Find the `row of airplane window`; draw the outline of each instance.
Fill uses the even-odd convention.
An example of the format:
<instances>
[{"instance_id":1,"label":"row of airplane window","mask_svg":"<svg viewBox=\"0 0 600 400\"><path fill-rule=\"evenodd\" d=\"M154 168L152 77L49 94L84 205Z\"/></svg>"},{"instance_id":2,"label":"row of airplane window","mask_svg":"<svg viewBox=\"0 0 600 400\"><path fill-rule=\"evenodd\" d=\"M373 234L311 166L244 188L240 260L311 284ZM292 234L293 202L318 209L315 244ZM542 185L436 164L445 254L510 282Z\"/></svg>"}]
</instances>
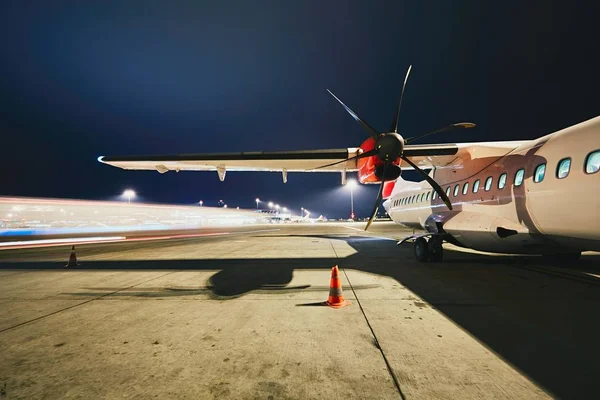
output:
<instances>
[{"instance_id":1,"label":"row of airplane window","mask_svg":"<svg viewBox=\"0 0 600 400\"><path fill-rule=\"evenodd\" d=\"M430 191L415 195L399 199L394 201L394 206L404 205L424 201L434 200L438 197L436 191ZM586 174L594 174L600 170L600 149L588 154L585 161L584 170ZM561 179L566 178L569 174L571 166L571 158L567 157L560 160L557 165L556 172L556 178ZM542 182L545 176L546 170L546 162L536 166L534 170L533 179L534 183ZM514 186L518 187L522 185L524 180L525 169L521 168L515 173L514 180ZM499 176L497 189L502 189L506 186L507 180L507 173L503 173ZM485 181L483 189L490 192L493 182L493 177L489 176ZM472 193L477 193L480 188L480 178L473 182ZM464 182L461 194L466 195L469 191L469 182ZM454 197L458 196L460 189L460 184L456 184L453 189L452 193ZM446 195L450 198L451 186L446 187Z\"/></svg>"}]
</instances>

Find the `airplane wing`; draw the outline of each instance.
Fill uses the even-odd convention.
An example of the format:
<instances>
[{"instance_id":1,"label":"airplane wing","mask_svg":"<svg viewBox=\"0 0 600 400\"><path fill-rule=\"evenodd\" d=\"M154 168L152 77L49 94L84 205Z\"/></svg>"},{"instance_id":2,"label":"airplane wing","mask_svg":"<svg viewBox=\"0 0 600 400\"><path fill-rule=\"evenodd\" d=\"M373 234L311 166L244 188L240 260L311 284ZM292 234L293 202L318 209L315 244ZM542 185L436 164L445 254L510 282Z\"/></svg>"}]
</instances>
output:
<instances>
[{"instance_id":1,"label":"airplane wing","mask_svg":"<svg viewBox=\"0 0 600 400\"><path fill-rule=\"evenodd\" d=\"M465 161L473 160L478 158L497 157L501 157L509 153L518 147L531 141L525 141L480 142L470 143L411 145L405 146L403 154L407 157L415 164L422 169L426 169L461 168ZM400 166L403 170L408 169L414 169L407 163L403 160Z\"/></svg>"},{"instance_id":2,"label":"airplane wing","mask_svg":"<svg viewBox=\"0 0 600 400\"><path fill-rule=\"evenodd\" d=\"M172 171L216 171L220 168L227 171L306 172L329 172L356 171L356 164L354 160L344 163L343 161L355 156L358 152L358 148L348 148L346 149L335 149L292 151L260 152L225 153L190 154L154 155L146 156L104 156L97 158L100 162L124 169L131 170L155 170L161 173ZM319 169L319 166L340 162L339 164Z\"/></svg>"},{"instance_id":3,"label":"airplane wing","mask_svg":"<svg viewBox=\"0 0 600 400\"><path fill-rule=\"evenodd\" d=\"M100 156L97 161L126 170L153 170L162 173L170 171L218 171L221 178L228 171L301 172L351 172L357 170L357 159L349 160L359 154L360 148L337 149L261 152L186 154L132 156ZM424 169L439 168L454 168L462 166L464 161L482 157L503 156L525 142L521 141L507 141L505 142L458 143L415 145L406 145L403 154L418 166ZM399 165L403 169L413 169L410 165L404 161Z\"/></svg>"}]
</instances>

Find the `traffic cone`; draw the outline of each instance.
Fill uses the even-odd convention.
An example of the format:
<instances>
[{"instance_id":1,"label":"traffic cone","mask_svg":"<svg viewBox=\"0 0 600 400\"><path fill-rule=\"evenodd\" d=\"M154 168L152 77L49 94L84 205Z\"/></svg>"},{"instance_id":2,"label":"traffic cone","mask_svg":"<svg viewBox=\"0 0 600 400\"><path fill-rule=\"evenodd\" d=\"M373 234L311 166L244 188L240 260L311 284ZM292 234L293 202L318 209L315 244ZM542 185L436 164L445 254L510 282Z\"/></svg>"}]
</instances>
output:
<instances>
[{"instance_id":1,"label":"traffic cone","mask_svg":"<svg viewBox=\"0 0 600 400\"><path fill-rule=\"evenodd\" d=\"M337 265L332 268L332 272L330 282L330 289L328 299L325 304L333 308L340 308L351 304L343 298L342 287L341 282L339 276L339 270Z\"/></svg>"},{"instance_id":2,"label":"traffic cone","mask_svg":"<svg viewBox=\"0 0 600 400\"><path fill-rule=\"evenodd\" d=\"M75 248L73 245L72 247L69 259L67 265L64 266L67 267L72 267L80 265L78 264L76 255Z\"/></svg>"}]
</instances>

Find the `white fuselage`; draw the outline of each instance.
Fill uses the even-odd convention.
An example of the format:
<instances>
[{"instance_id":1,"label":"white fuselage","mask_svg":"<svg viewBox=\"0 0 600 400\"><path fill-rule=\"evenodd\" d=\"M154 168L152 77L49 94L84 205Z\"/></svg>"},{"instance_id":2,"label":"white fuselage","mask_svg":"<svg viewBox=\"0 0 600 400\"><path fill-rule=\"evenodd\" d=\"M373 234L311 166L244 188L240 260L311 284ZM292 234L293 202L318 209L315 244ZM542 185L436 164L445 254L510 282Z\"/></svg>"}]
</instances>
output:
<instances>
[{"instance_id":1,"label":"white fuselage","mask_svg":"<svg viewBox=\"0 0 600 400\"><path fill-rule=\"evenodd\" d=\"M506 253L522 253L539 254L563 251L600 250L600 172L595 172L600 156L600 130L600 116L585 122L535 140L524 142L500 156L486 157L472 157L450 166L435 169L431 174L449 196L454 210L449 210L439 198L434 198L432 187L426 182L408 182L399 177L390 197L384 202L384 207L395 222L408 226L422 228L430 232L442 232L448 234L457 244L479 250ZM486 182L491 176L491 183L486 187ZM476 147L470 153L477 154Z\"/></svg>"}]
</instances>

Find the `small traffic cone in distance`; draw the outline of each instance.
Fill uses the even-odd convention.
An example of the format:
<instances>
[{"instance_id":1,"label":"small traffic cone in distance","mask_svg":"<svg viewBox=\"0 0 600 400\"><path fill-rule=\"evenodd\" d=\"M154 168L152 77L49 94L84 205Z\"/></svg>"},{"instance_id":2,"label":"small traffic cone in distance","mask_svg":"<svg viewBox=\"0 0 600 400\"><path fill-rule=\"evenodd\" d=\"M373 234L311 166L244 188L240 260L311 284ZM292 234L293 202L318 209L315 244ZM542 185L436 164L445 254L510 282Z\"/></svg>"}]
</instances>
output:
<instances>
[{"instance_id":1,"label":"small traffic cone in distance","mask_svg":"<svg viewBox=\"0 0 600 400\"><path fill-rule=\"evenodd\" d=\"M346 301L343 296L342 289L341 281L339 275L339 269L337 265L332 268L332 272L330 282L330 289L328 299L325 304L333 308L340 308L346 306L350 304L350 302Z\"/></svg>"},{"instance_id":2,"label":"small traffic cone in distance","mask_svg":"<svg viewBox=\"0 0 600 400\"><path fill-rule=\"evenodd\" d=\"M73 245L72 247L69 259L67 265L64 266L67 267L72 267L80 265L78 264L76 255L75 248Z\"/></svg>"}]
</instances>

